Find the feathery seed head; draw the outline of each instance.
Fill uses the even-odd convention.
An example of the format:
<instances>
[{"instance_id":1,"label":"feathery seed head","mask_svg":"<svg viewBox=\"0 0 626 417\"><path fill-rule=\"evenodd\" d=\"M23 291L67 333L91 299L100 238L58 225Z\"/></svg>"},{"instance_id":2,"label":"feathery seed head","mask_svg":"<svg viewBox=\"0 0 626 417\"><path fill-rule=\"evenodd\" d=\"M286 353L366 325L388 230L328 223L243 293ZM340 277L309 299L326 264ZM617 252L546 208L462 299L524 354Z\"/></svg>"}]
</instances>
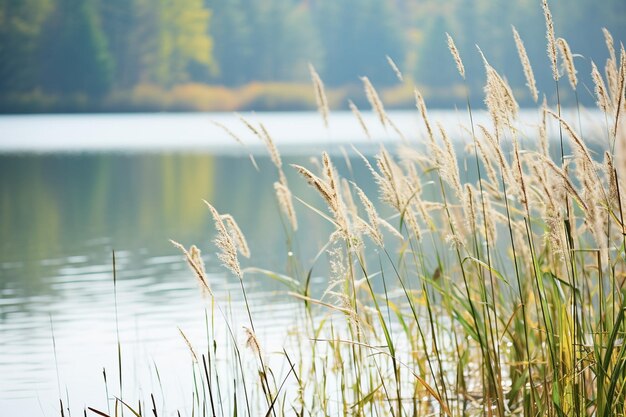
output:
<instances>
[{"instance_id":1,"label":"feathery seed head","mask_svg":"<svg viewBox=\"0 0 626 417\"><path fill-rule=\"evenodd\" d=\"M369 131L359 110L355 104L350 100L347 102L349 103L349 107L352 112L357 119L361 127L366 135L368 139L372 139Z\"/></svg>"},{"instance_id":2,"label":"feathery seed head","mask_svg":"<svg viewBox=\"0 0 626 417\"><path fill-rule=\"evenodd\" d=\"M200 251L194 244L188 252L184 246L179 243L175 241L170 239L170 242L183 253L187 262L197 279L200 284L203 291L212 296L214 296L208 284L208 278L207 280L204 264L201 257Z\"/></svg>"},{"instance_id":3,"label":"feathery seed head","mask_svg":"<svg viewBox=\"0 0 626 417\"><path fill-rule=\"evenodd\" d=\"M296 231L298 227L297 219L294 208L293 203L292 195L290 189L282 182L275 182L274 187L279 205L284 214L286 215L291 225L293 230Z\"/></svg>"},{"instance_id":4,"label":"feathery seed head","mask_svg":"<svg viewBox=\"0 0 626 417\"><path fill-rule=\"evenodd\" d=\"M573 90L576 90L577 82L577 72L574 65L573 56L571 52L570 48L566 40L562 38L558 38L557 41L559 49L561 53L562 59L565 65L566 72L568 76L568 79Z\"/></svg>"},{"instance_id":5,"label":"feathery seed head","mask_svg":"<svg viewBox=\"0 0 626 417\"><path fill-rule=\"evenodd\" d=\"M522 40L519 34L514 26L512 26L513 33L515 42L523 69L527 83L527 85L530 91L534 101L537 102L538 98L538 93L535 80L534 73L531 66L527 53Z\"/></svg>"},{"instance_id":6,"label":"feathery seed head","mask_svg":"<svg viewBox=\"0 0 626 417\"><path fill-rule=\"evenodd\" d=\"M213 218L217 232L218 233L214 241L216 245L220 250L218 257L229 270L240 279L244 278L241 270L237 255L237 247L231 235L228 231L220 214L211 204L204 200L205 203L209 209Z\"/></svg>"},{"instance_id":7,"label":"feathery seed head","mask_svg":"<svg viewBox=\"0 0 626 417\"><path fill-rule=\"evenodd\" d=\"M548 55L551 62L553 77L556 82L560 78L558 70L557 59L557 52L553 19L548 5L547 0L542 0L542 4L546 27L546 31L547 47Z\"/></svg>"},{"instance_id":8,"label":"feathery seed head","mask_svg":"<svg viewBox=\"0 0 626 417\"><path fill-rule=\"evenodd\" d=\"M601 75L600 74L597 67L592 60L592 78L594 83L595 89L595 93L598 107L605 113L608 111L609 105L609 101L605 85Z\"/></svg>"},{"instance_id":9,"label":"feathery seed head","mask_svg":"<svg viewBox=\"0 0 626 417\"><path fill-rule=\"evenodd\" d=\"M371 106L374 111L377 115L381 124L386 127L387 116L385 112L383 104L378 95L374 87L368 78L369 77L361 77L364 87L366 94L367 99Z\"/></svg>"},{"instance_id":10,"label":"feathery seed head","mask_svg":"<svg viewBox=\"0 0 626 417\"><path fill-rule=\"evenodd\" d=\"M465 79L465 69L458 50L456 46L452 37L447 33L446 34L448 47L454 59L457 66L458 71L462 78Z\"/></svg>"},{"instance_id":11,"label":"feathery seed head","mask_svg":"<svg viewBox=\"0 0 626 417\"><path fill-rule=\"evenodd\" d=\"M392 59L391 57L387 55L386 58L388 63L394 72L399 81L403 82L403 77L401 72L396 64Z\"/></svg>"},{"instance_id":12,"label":"feathery seed head","mask_svg":"<svg viewBox=\"0 0 626 417\"><path fill-rule=\"evenodd\" d=\"M309 63L309 69L314 87L315 94L317 105L318 111L322 116L324 123L325 127L328 128L329 107L325 91L324 85L319 75L312 64Z\"/></svg>"}]
</instances>

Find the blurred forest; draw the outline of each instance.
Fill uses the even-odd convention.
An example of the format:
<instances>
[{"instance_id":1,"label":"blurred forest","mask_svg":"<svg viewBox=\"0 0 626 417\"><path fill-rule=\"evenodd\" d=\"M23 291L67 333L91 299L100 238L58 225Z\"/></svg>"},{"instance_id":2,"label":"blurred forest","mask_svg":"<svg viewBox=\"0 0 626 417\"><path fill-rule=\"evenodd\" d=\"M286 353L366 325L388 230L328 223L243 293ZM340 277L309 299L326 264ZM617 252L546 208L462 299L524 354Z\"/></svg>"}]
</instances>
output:
<instances>
[{"instance_id":1,"label":"blurred forest","mask_svg":"<svg viewBox=\"0 0 626 417\"><path fill-rule=\"evenodd\" d=\"M307 66L311 61L329 89L329 96L334 107L344 107L347 95L359 102L360 76L367 75L391 105L399 107L411 105L413 84L423 89L431 106L452 106L459 100L461 82L446 46L446 31L454 37L466 65L468 82L478 102L485 76L475 45L479 45L493 66L507 76L511 86L530 102L524 90L525 81L511 32L511 25L515 25L524 41L541 91L553 91L545 44L545 30L540 0L316 0L0 0L0 112L54 111L212 110L257 109L300 109L315 106ZM626 0L551 0L557 35L569 40L583 84L591 85L587 77L592 59L602 65L608 57L601 28L605 27L612 32L617 47L626 40ZM390 56L404 73L405 83L399 83L385 56ZM581 95L584 101L593 102L586 90Z\"/></svg>"}]
</instances>

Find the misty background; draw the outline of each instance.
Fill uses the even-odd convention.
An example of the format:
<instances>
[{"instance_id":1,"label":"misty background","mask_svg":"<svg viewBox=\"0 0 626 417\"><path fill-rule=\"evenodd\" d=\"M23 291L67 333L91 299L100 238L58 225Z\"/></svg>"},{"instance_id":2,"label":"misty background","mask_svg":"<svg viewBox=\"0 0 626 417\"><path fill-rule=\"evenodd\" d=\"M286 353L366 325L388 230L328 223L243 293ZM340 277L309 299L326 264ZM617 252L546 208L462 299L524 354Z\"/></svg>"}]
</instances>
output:
<instances>
[{"instance_id":1,"label":"misty background","mask_svg":"<svg viewBox=\"0 0 626 417\"><path fill-rule=\"evenodd\" d=\"M307 65L312 62L325 82L332 108L345 108L349 97L359 104L365 104L359 76L368 76L391 108L413 107L413 86L421 88L430 106L449 107L463 103L464 89L446 45L445 32L452 34L465 62L468 82L477 105L481 102L484 72L476 44L480 47L492 65L506 77L523 104L531 104L510 27L514 24L524 41L541 91L550 96L554 89L546 49L544 20L540 0L440 0L93 0L0 0L0 112L200 110L295 110L315 107ZM566 38L570 44L582 84L580 94L583 103L593 105L592 86L589 76L592 60L602 67L608 55L601 28L605 27L612 33L617 50L626 38L626 2L622 0L554 0L549 3L554 17L557 36ZM385 56L391 57L402 71L405 82L398 81ZM571 92L563 88L565 104L573 105Z\"/></svg>"}]
</instances>

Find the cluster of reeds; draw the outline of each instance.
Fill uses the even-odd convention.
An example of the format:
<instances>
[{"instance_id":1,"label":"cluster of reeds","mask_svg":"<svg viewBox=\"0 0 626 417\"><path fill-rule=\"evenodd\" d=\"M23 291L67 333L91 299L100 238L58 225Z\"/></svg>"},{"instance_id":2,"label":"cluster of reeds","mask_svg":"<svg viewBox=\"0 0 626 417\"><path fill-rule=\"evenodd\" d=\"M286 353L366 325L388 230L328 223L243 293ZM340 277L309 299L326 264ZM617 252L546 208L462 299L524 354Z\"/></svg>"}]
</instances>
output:
<instances>
[{"instance_id":1,"label":"cluster of reeds","mask_svg":"<svg viewBox=\"0 0 626 417\"><path fill-rule=\"evenodd\" d=\"M563 119L559 89L563 69L574 92L580 121L577 73L567 41L557 37L548 5L544 0L549 63L555 80L554 103L541 103L535 137L524 136L517 122L518 106L512 89L481 52L486 73L485 102L492 124L476 126L468 97L465 153L468 167L461 173L458 149L444 126L432 122L420 92L415 90L416 106L425 126L426 137L413 140L395 127L369 79L363 78L366 94L381 124L398 134L398 146L391 151L382 146L373 159L362 156L388 215L384 215L357 184L340 177L329 154L324 153L317 169L298 166L285 167L267 129L242 120L266 145L278 173L275 189L289 243L307 234L298 228L294 199L283 170L294 169L318 192L320 200L301 204L298 209L315 211L322 222L330 222L335 229L312 263L296 259L285 273L263 272L289 286L289 296L302 301L301 324L281 353L267 353L257 338L244 287L248 270L239 267L238 255L249 255L245 241L234 220L208 205L216 225L219 258L240 282L248 313L246 345L256 366L252 372L224 311L210 289L198 249L179 246L212 302L213 319L225 319L230 337L224 349L232 359L230 376L220 375L216 364L220 342L209 329L206 354L195 355L193 415L403 416L432 415L616 416L626 414L626 226L624 218L626 159L625 99L626 54L622 45L618 54L608 31L604 31L609 54L602 76L596 64L591 63L597 105L605 120L607 136L588 145L580 123ZM326 258L329 266L328 287L321 296L311 296L309 282L313 269ZM531 95L537 102L539 94L521 36L512 28ZM330 121L322 80L311 66L317 100L325 125ZM461 77L465 80L464 64L451 36L448 45ZM549 141L549 126L557 126L559 141ZM350 104L366 134L368 129L357 108ZM391 61L392 70L402 79L399 68Z\"/></svg>"}]
</instances>

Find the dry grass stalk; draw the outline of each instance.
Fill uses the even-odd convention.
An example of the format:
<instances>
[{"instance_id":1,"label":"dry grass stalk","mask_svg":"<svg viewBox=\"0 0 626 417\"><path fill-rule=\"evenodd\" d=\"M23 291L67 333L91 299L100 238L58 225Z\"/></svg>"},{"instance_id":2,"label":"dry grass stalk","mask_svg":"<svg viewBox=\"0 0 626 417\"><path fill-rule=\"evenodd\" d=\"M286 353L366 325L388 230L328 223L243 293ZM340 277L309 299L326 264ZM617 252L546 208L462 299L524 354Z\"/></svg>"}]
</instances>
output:
<instances>
[{"instance_id":1,"label":"dry grass stalk","mask_svg":"<svg viewBox=\"0 0 626 417\"><path fill-rule=\"evenodd\" d=\"M587 146L578 135L574 130L570 124L566 122L563 118L551 110L547 110L547 113L556 119L563 127L571 139L574 144L579 157L583 157L585 159L591 164L593 164L593 159L591 158L591 154L587 148Z\"/></svg>"},{"instance_id":2,"label":"dry grass stalk","mask_svg":"<svg viewBox=\"0 0 626 417\"><path fill-rule=\"evenodd\" d=\"M539 147L542 154L547 157L549 156L548 134L547 131L547 116L548 110L546 97L544 95L541 110L541 122L539 126L539 142L540 146Z\"/></svg>"},{"instance_id":3,"label":"dry grass stalk","mask_svg":"<svg viewBox=\"0 0 626 417\"><path fill-rule=\"evenodd\" d=\"M416 105L424 121L427 130L428 136L431 142L434 143L435 141L432 128L428 117L427 110L423 97L418 89L414 89L414 93L416 101Z\"/></svg>"},{"instance_id":4,"label":"dry grass stalk","mask_svg":"<svg viewBox=\"0 0 626 417\"><path fill-rule=\"evenodd\" d=\"M376 157L376 164L380 172L376 171L367 159L361 154L359 154L367 167L370 171L379 187L380 200L394 208L403 218L404 222L413 233L417 239L421 239L421 229L413 210L415 207L426 221L428 215L419 197L419 180L413 182L413 177L405 177L400 168L393 160L385 148L381 145L381 149ZM379 223L389 229L393 229L394 234L398 233L395 229L383 223Z\"/></svg>"},{"instance_id":5,"label":"dry grass stalk","mask_svg":"<svg viewBox=\"0 0 626 417\"><path fill-rule=\"evenodd\" d=\"M198 268L201 271L202 275L206 277L206 272L200 249L195 245L192 245L189 250L189 254L193 262Z\"/></svg>"},{"instance_id":6,"label":"dry grass stalk","mask_svg":"<svg viewBox=\"0 0 626 417\"><path fill-rule=\"evenodd\" d=\"M280 170L282 170L282 160L279 152L271 136L263 124L262 123L259 125L261 130L259 135L260 139L264 142L268 150L271 159L274 165Z\"/></svg>"},{"instance_id":7,"label":"dry grass stalk","mask_svg":"<svg viewBox=\"0 0 626 417\"><path fill-rule=\"evenodd\" d=\"M284 214L286 215L291 225L293 230L296 231L298 227L297 219L294 208L292 195L290 190L287 186L280 182L275 182L274 187L279 205Z\"/></svg>"},{"instance_id":8,"label":"dry grass stalk","mask_svg":"<svg viewBox=\"0 0 626 417\"><path fill-rule=\"evenodd\" d=\"M170 239L170 242L177 248L182 251L189 266L196 277L201 286L202 290L212 296L213 294L208 282L203 262L200 255L200 250L193 244L189 251L187 251L184 246L179 243L175 241Z\"/></svg>"},{"instance_id":9,"label":"dry grass stalk","mask_svg":"<svg viewBox=\"0 0 626 417\"><path fill-rule=\"evenodd\" d=\"M221 123L216 121L212 121L212 125L213 124L221 129L240 145L247 149L247 147L240 137L238 136L233 132L226 126ZM259 169L255 159L251 152L250 154L249 152L249 157L251 162L257 171Z\"/></svg>"},{"instance_id":10,"label":"dry grass stalk","mask_svg":"<svg viewBox=\"0 0 626 417\"><path fill-rule=\"evenodd\" d=\"M482 125L478 125L478 126L487 142L490 146L491 150L495 153L497 163L500 168L501 169L504 181L508 184L512 184L512 174L509 166L499 144L497 138L492 135L486 127Z\"/></svg>"},{"instance_id":11,"label":"dry grass stalk","mask_svg":"<svg viewBox=\"0 0 626 417\"><path fill-rule=\"evenodd\" d=\"M368 222L363 222L365 227L366 232L370 235L377 245L384 246L383 236L380 230L379 225L379 216L372 203L362 190L354 182L352 187L354 187L365 210L368 217Z\"/></svg>"},{"instance_id":12,"label":"dry grass stalk","mask_svg":"<svg viewBox=\"0 0 626 417\"><path fill-rule=\"evenodd\" d=\"M570 47L566 40L562 38L558 38L557 41L559 49L560 50L562 59L565 65L566 72L568 76L568 79L573 90L576 90L577 82L577 72L574 65L573 56Z\"/></svg>"},{"instance_id":13,"label":"dry grass stalk","mask_svg":"<svg viewBox=\"0 0 626 417\"><path fill-rule=\"evenodd\" d=\"M560 258L564 256L565 251L563 250L564 246L563 243L564 241L562 227L564 220L562 216L562 211L556 207L552 206L549 206L544 215L544 221L547 227L544 236L544 246L550 247L552 253Z\"/></svg>"},{"instance_id":14,"label":"dry grass stalk","mask_svg":"<svg viewBox=\"0 0 626 417\"><path fill-rule=\"evenodd\" d=\"M617 183L617 179L615 173L615 168L613 160L611 154L607 151L605 154L605 176L608 180L609 186L609 191L608 195L607 204L609 210L613 210L617 207L619 208L618 190Z\"/></svg>"},{"instance_id":15,"label":"dry grass stalk","mask_svg":"<svg viewBox=\"0 0 626 417\"><path fill-rule=\"evenodd\" d=\"M485 208L485 213L483 213L485 222L487 226L487 231L488 237L490 242L496 242L497 236L497 229L495 220L492 216L494 209L491 204L491 199L487 196L485 196L482 201L484 202Z\"/></svg>"},{"instance_id":16,"label":"dry grass stalk","mask_svg":"<svg viewBox=\"0 0 626 417\"><path fill-rule=\"evenodd\" d=\"M351 236L349 225L342 202L338 181L332 163L328 154L324 152L323 157L323 168L326 181L318 177L307 169L301 166L294 164L291 165L304 177L308 184L315 188L326 202L333 215L335 224L338 229L333 233L333 237L338 236L348 240Z\"/></svg>"},{"instance_id":17,"label":"dry grass stalk","mask_svg":"<svg viewBox=\"0 0 626 417\"><path fill-rule=\"evenodd\" d=\"M527 85L535 102L539 101L538 100L538 91L536 85L534 74L525 47L521 38L518 32L514 26L512 26L512 29L516 46L522 65L524 73L527 83Z\"/></svg>"},{"instance_id":18,"label":"dry grass stalk","mask_svg":"<svg viewBox=\"0 0 626 417\"><path fill-rule=\"evenodd\" d=\"M454 59L459 73L464 80L465 78L465 69L458 50L456 46L452 37L446 32L447 42L448 48Z\"/></svg>"},{"instance_id":19,"label":"dry grass stalk","mask_svg":"<svg viewBox=\"0 0 626 417\"><path fill-rule=\"evenodd\" d=\"M382 147L376 158L378 168L384 179L383 184L383 188L385 191L383 195L383 199L389 202L399 210L401 206L401 195L398 180L401 176L400 170L384 147Z\"/></svg>"},{"instance_id":20,"label":"dry grass stalk","mask_svg":"<svg viewBox=\"0 0 626 417\"><path fill-rule=\"evenodd\" d=\"M467 183L464 188L465 192L461 201L464 203L464 215L466 223L466 227L472 232L476 231L477 218L474 197L474 193L473 188L471 184Z\"/></svg>"},{"instance_id":21,"label":"dry grass stalk","mask_svg":"<svg viewBox=\"0 0 626 417\"><path fill-rule=\"evenodd\" d=\"M263 140L263 138L261 134L257 128L249 121L241 115L237 114L238 117L241 122L255 135Z\"/></svg>"},{"instance_id":22,"label":"dry grass stalk","mask_svg":"<svg viewBox=\"0 0 626 417\"><path fill-rule=\"evenodd\" d=\"M402 240L403 236L390 224L379 216L373 204L360 187L357 186L356 183L352 182L352 186L356 191L360 201L364 208L368 217L368 222L366 222L362 219L360 219L365 232L374 240L376 244L382 247L384 246L384 242L382 233L379 226L381 226L397 237Z\"/></svg>"},{"instance_id":23,"label":"dry grass stalk","mask_svg":"<svg viewBox=\"0 0 626 417\"><path fill-rule=\"evenodd\" d=\"M626 54L624 50L624 46L622 44L621 48L621 52L619 74L619 78L617 90L612 96L617 98L614 104L615 110L614 120L614 124L612 130L612 137L616 138L620 120L620 115L622 112L626 112L626 106L624 106L625 102L624 97L626 85ZM621 109L623 105L625 108Z\"/></svg>"},{"instance_id":24,"label":"dry grass stalk","mask_svg":"<svg viewBox=\"0 0 626 417\"><path fill-rule=\"evenodd\" d=\"M361 77L362 82L363 82L366 95L368 101L377 115L381 124L386 127L386 123L388 118L385 112L383 104L378 95L375 89L370 81L367 77Z\"/></svg>"},{"instance_id":25,"label":"dry grass stalk","mask_svg":"<svg viewBox=\"0 0 626 417\"><path fill-rule=\"evenodd\" d=\"M287 217L294 231L297 230L297 221L293 204L292 195L289 189L288 183L282 167L283 164L281 156L272 138L264 124L260 123L260 130L255 130L260 139L264 142L269 153L271 160L278 170L279 181L274 184L274 187L279 205Z\"/></svg>"},{"instance_id":26,"label":"dry grass stalk","mask_svg":"<svg viewBox=\"0 0 626 417\"><path fill-rule=\"evenodd\" d=\"M319 75L312 64L309 64L309 69L314 87L317 106L319 112L322 116L324 123L325 127L328 128L329 108L328 102L325 91L324 85Z\"/></svg>"},{"instance_id":27,"label":"dry grass stalk","mask_svg":"<svg viewBox=\"0 0 626 417\"><path fill-rule=\"evenodd\" d=\"M530 178L538 187L536 192L537 196L536 201L540 207L545 209L549 206L554 207L558 207L552 191L554 184L550 184L548 178L545 168L541 162L533 158L531 158L530 168L533 174ZM559 186L559 191L564 187Z\"/></svg>"},{"instance_id":28,"label":"dry grass stalk","mask_svg":"<svg viewBox=\"0 0 626 417\"><path fill-rule=\"evenodd\" d=\"M513 137L514 153L514 159L515 165L514 176L518 184L519 190L520 190L521 204L525 206L528 214L530 214L530 211L528 207L528 199L527 192L524 179L524 174L521 161L518 141Z\"/></svg>"},{"instance_id":29,"label":"dry grass stalk","mask_svg":"<svg viewBox=\"0 0 626 417\"><path fill-rule=\"evenodd\" d=\"M260 345L258 340L253 330L245 326L243 326L244 331L246 335L246 340L245 344L247 348L251 349L251 351L258 355L262 354L261 353Z\"/></svg>"},{"instance_id":30,"label":"dry grass stalk","mask_svg":"<svg viewBox=\"0 0 626 417\"><path fill-rule=\"evenodd\" d=\"M371 139L371 136L366 124L365 123L361 113L360 112L356 105L350 100L347 102L349 103L349 107L352 112L356 118L367 137L369 139Z\"/></svg>"},{"instance_id":31,"label":"dry grass stalk","mask_svg":"<svg viewBox=\"0 0 626 417\"><path fill-rule=\"evenodd\" d=\"M548 5L547 0L542 0L542 4L546 27L547 50L549 58L551 63L553 78L556 82L560 78L558 69L557 58L557 50L555 36L554 25L551 12Z\"/></svg>"},{"instance_id":32,"label":"dry grass stalk","mask_svg":"<svg viewBox=\"0 0 626 417\"><path fill-rule=\"evenodd\" d=\"M327 203L330 207L335 204L332 197L332 193L328 187L323 180L318 177L306 168L292 163L292 167L296 169L299 173L307 182L310 185L318 191L322 197Z\"/></svg>"},{"instance_id":33,"label":"dry grass stalk","mask_svg":"<svg viewBox=\"0 0 626 417\"><path fill-rule=\"evenodd\" d=\"M606 62L605 71L607 79L609 89L609 93L615 92L617 88L618 76L618 66L613 38L609 31L605 28L602 29L605 40L606 47L609 53L609 57ZM613 95L612 97L614 101L618 98Z\"/></svg>"},{"instance_id":34,"label":"dry grass stalk","mask_svg":"<svg viewBox=\"0 0 626 417\"><path fill-rule=\"evenodd\" d=\"M609 53L609 57L611 61L616 62L616 55L613 38L611 34L608 30L607 28L602 28L603 36L604 34L605 42L606 46Z\"/></svg>"},{"instance_id":35,"label":"dry grass stalk","mask_svg":"<svg viewBox=\"0 0 626 417\"><path fill-rule=\"evenodd\" d=\"M222 214L221 218L230 234L232 239L240 253L245 257L248 258L250 257L250 253L248 245L244 235L233 217L229 214Z\"/></svg>"},{"instance_id":36,"label":"dry grass stalk","mask_svg":"<svg viewBox=\"0 0 626 417\"><path fill-rule=\"evenodd\" d=\"M190 341L184 333L180 327L178 329L180 334L185 342L190 351L192 355L192 358L194 363L198 363L198 357Z\"/></svg>"},{"instance_id":37,"label":"dry grass stalk","mask_svg":"<svg viewBox=\"0 0 626 417\"><path fill-rule=\"evenodd\" d=\"M437 123L441 136L445 146L445 157L441 166L439 167L441 176L454 190L459 200L463 200L463 195L457 158L453 145L443 126L439 123Z\"/></svg>"},{"instance_id":38,"label":"dry grass stalk","mask_svg":"<svg viewBox=\"0 0 626 417\"><path fill-rule=\"evenodd\" d=\"M552 170L562 182L565 189L581 206L585 211L585 213L589 211L585 201L578 192L565 172L554 163L551 159L540 156L546 166Z\"/></svg>"},{"instance_id":39,"label":"dry grass stalk","mask_svg":"<svg viewBox=\"0 0 626 417\"><path fill-rule=\"evenodd\" d=\"M388 63L394 72L399 81L404 82L402 74L398 67L391 57L387 55L386 58Z\"/></svg>"},{"instance_id":40,"label":"dry grass stalk","mask_svg":"<svg viewBox=\"0 0 626 417\"><path fill-rule=\"evenodd\" d=\"M397 126L390 117L387 117L387 121L392 128L396 133L401 140L406 143L408 141L403 133Z\"/></svg>"},{"instance_id":41,"label":"dry grass stalk","mask_svg":"<svg viewBox=\"0 0 626 417\"><path fill-rule=\"evenodd\" d=\"M351 183L345 178L341 178L342 199L346 208L346 212L353 224L357 223L359 217L358 213L358 209L353 197L352 192Z\"/></svg>"},{"instance_id":42,"label":"dry grass stalk","mask_svg":"<svg viewBox=\"0 0 626 417\"><path fill-rule=\"evenodd\" d=\"M244 143L239 136L238 136L233 132L226 126L219 122L215 121L211 121L212 124L218 127L224 131L226 133L234 140L241 145L245 147Z\"/></svg>"},{"instance_id":43,"label":"dry grass stalk","mask_svg":"<svg viewBox=\"0 0 626 417\"><path fill-rule=\"evenodd\" d=\"M489 64L484 55L480 51L483 60L487 76L487 81L484 88L485 94L485 104L486 104L496 130L496 136L499 136L504 127L513 128L511 122L517 115L519 107L508 84L502 78L493 67Z\"/></svg>"},{"instance_id":44,"label":"dry grass stalk","mask_svg":"<svg viewBox=\"0 0 626 417\"><path fill-rule=\"evenodd\" d=\"M204 202L209 209L213 218L217 232L218 232L217 236L214 241L216 245L220 250L218 257L225 267L226 267L235 275L240 279L244 277L237 256L237 247L234 242L224 223L220 214L211 204L204 200Z\"/></svg>"},{"instance_id":45,"label":"dry grass stalk","mask_svg":"<svg viewBox=\"0 0 626 417\"><path fill-rule=\"evenodd\" d=\"M327 152L323 152L322 157L324 172L331 195L334 202L332 206L337 208L334 210L339 210L340 202L339 198L340 194L339 185L336 176L335 170L333 165Z\"/></svg>"},{"instance_id":46,"label":"dry grass stalk","mask_svg":"<svg viewBox=\"0 0 626 417\"><path fill-rule=\"evenodd\" d=\"M481 159L486 170L487 177L492 184L497 184L497 174L493 166L492 161L492 157L489 152L484 146L484 144L475 136L474 140L477 146L479 153Z\"/></svg>"},{"instance_id":47,"label":"dry grass stalk","mask_svg":"<svg viewBox=\"0 0 626 417\"><path fill-rule=\"evenodd\" d=\"M594 83L595 89L595 93L598 107L605 113L609 110L609 100L607 95L607 91L603 80L594 62L592 60L592 78Z\"/></svg>"}]
</instances>

